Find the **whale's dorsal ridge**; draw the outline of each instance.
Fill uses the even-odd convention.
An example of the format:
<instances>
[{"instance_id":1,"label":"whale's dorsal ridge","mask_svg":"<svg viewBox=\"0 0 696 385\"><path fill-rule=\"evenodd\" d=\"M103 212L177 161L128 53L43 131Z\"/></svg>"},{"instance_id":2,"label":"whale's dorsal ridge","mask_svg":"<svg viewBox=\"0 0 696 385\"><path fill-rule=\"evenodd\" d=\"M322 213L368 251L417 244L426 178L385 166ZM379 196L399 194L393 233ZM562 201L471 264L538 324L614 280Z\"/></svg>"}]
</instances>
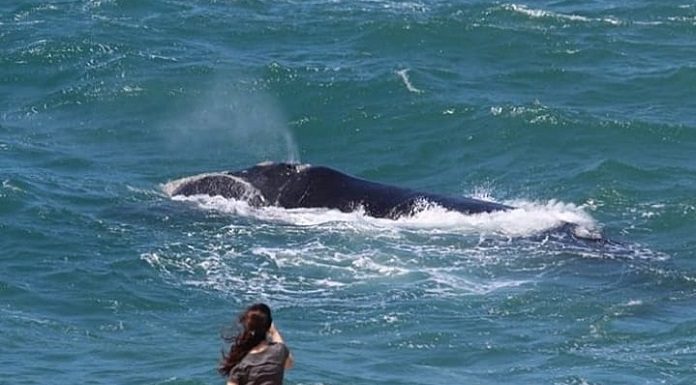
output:
<instances>
[{"instance_id":1,"label":"whale's dorsal ridge","mask_svg":"<svg viewBox=\"0 0 696 385\"><path fill-rule=\"evenodd\" d=\"M466 214L509 210L513 207L471 198L448 197L365 180L348 175L329 167L295 163L266 161L246 169L225 173L226 178L214 174L203 177L183 179L177 182L181 187L171 190L173 195L183 195L187 196L197 194L220 195L225 197L246 200L253 198L258 202L287 208L308 207L319 207L351 211L363 206L367 215L395 219L404 216L413 215L434 204L449 210L457 211Z\"/></svg>"}]
</instances>

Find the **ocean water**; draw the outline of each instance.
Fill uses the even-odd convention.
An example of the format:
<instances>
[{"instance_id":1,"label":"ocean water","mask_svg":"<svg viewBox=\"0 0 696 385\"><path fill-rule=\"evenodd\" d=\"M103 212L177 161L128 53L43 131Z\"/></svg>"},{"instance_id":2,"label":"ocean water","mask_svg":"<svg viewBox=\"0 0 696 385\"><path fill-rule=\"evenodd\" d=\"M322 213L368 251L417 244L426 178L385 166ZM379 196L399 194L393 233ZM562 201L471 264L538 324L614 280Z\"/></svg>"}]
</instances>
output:
<instances>
[{"instance_id":1,"label":"ocean water","mask_svg":"<svg viewBox=\"0 0 696 385\"><path fill-rule=\"evenodd\" d=\"M298 364L286 374L286 384L696 384L696 8L692 1L505 1L271 0L12 0L0 6L0 384L222 384L215 370L223 345L219 335L248 303L268 302ZM365 179L444 194L479 197L521 207L511 212L465 216L434 207L413 217L392 221L322 209L251 208L243 202L207 197L171 199L165 188L170 181L198 173L245 168L266 160L326 165ZM608 239L607 243L575 242L547 232L561 221L571 221Z\"/></svg>"}]
</instances>

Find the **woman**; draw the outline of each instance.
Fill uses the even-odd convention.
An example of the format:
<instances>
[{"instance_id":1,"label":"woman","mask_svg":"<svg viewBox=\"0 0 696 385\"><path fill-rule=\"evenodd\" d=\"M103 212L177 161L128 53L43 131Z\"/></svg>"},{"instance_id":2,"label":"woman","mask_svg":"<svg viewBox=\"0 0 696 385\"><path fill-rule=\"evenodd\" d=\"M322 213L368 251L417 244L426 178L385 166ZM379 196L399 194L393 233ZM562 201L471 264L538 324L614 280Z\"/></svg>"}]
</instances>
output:
<instances>
[{"instance_id":1,"label":"woman","mask_svg":"<svg viewBox=\"0 0 696 385\"><path fill-rule=\"evenodd\" d=\"M242 330L235 338L225 337L225 340L231 343L229 353L223 357L218 370L220 374L227 378L227 385L281 385L283 381L284 370L292 367L294 360L281 335L276 328L272 321L271 310L267 305L261 303L250 306L238 319Z\"/></svg>"}]
</instances>

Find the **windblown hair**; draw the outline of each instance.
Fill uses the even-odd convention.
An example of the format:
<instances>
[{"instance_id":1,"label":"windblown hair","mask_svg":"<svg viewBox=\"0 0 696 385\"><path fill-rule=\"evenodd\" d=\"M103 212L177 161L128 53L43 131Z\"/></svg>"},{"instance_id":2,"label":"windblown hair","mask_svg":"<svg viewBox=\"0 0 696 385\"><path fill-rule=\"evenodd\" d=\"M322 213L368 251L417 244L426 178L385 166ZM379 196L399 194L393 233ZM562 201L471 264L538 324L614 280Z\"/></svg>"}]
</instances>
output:
<instances>
[{"instance_id":1,"label":"windblown hair","mask_svg":"<svg viewBox=\"0 0 696 385\"><path fill-rule=\"evenodd\" d=\"M257 345L266 339L267 332L272 324L271 311L269 307L261 302L250 306L238 319L239 326L241 330L236 336L229 336L223 335L223 338L226 342L231 344L228 354L224 354L217 371L223 376L228 377L232 369Z\"/></svg>"}]
</instances>

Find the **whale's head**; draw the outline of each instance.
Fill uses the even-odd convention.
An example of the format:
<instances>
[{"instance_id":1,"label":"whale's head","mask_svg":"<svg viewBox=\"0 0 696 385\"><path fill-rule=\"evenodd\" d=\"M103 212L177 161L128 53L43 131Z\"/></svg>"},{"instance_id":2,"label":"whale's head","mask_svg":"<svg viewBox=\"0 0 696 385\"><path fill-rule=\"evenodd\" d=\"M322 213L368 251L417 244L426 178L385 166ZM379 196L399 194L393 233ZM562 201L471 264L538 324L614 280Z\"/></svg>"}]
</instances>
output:
<instances>
[{"instance_id":1,"label":"whale's head","mask_svg":"<svg viewBox=\"0 0 696 385\"><path fill-rule=\"evenodd\" d=\"M265 162L244 170L229 172L223 172L202 174L171 181L162 187L169 196L192 196L197 195L220 196L245 201L254 206L263 206L276 203L284 190L310 166L290 163L277 163Z\"/></svg>"},{"instance_id":2,"label":"whale's head","mask_svg":"<svg viewBox=\"0 0 696 385\"><path fill-rule=\"evenodd\" d=\"M179 179L171 181L163 186L164 192L170 196L192 196L197 195L220 196L234 199L243 200L254 206L261 206L265 204L265 198L259 190L243 179L227 173L207 173Z\"/></svg>"},{"instance_id":3,"label":"whale's head","mask_svg":"<svg viewBox=\"0 0 696 385\"><path fill-rule=\"evenodd\" d=\"M265 161L257 164L249 168L231 173L245 178L264 175L263 176L276 178L295 174L309 167L309 164L304 164L281 162L277 162Z\"/></svg>"},{"instance_id":4,"label":"whale's head","mask_svg":"<svg viewBox=\"0 0 696 385\"><path fill-rule=\"evenodd\" d=\"M265 162L256 165L250 168L230 173L230 175L243 179L251 185L258 189L269 202L275 202L278 198L280 194L291 182L296 181L301 174L310 166L306 164Z\"/></svg>"},{"instance_id":5,"label":"whale's head","mask_svg":"<svg viewBox=\"0 0 696 385\"><path fill-rule=\"evenodd\" d=\"M242 178L255 186L281 186L294 179L300 173L310 166L293 163L262 162L250 168L230 173L232 175Z\"/></svg>"}]
</instances>

